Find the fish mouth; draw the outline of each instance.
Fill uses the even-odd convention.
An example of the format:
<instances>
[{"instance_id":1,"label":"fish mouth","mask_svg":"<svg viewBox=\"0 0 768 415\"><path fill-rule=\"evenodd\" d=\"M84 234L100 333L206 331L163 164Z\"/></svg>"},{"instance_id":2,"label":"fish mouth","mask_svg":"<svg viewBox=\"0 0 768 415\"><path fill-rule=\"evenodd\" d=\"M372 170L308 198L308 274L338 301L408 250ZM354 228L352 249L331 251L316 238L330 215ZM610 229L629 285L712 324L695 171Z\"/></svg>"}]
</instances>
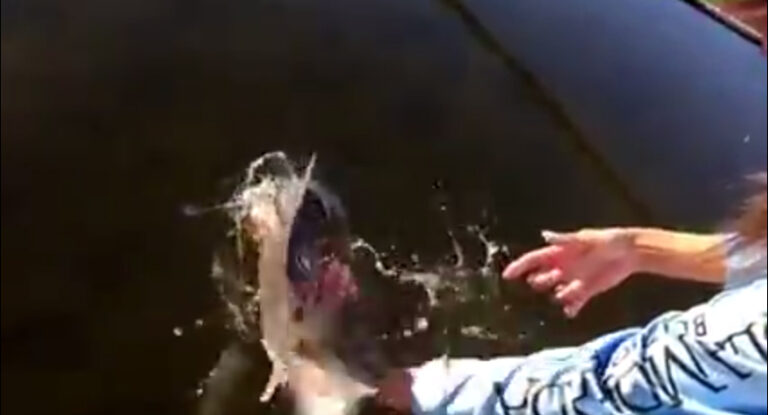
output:
<instances>
[{"instance_id":1,"label":"fish mouth","mask_svg":"<svg viewBox=\"0 0 768 415\"><path fill-rule=\"evenodd\" d=\"M302 203L296 213L291 229L288 245L287 274L294 291L301 304L311 303L327 305L334 308L357 294L357 288L348 266L351 258L349 230L346 213L338 197L316 182L310 182L307 186Z\"/></svg>"}]
</instances>

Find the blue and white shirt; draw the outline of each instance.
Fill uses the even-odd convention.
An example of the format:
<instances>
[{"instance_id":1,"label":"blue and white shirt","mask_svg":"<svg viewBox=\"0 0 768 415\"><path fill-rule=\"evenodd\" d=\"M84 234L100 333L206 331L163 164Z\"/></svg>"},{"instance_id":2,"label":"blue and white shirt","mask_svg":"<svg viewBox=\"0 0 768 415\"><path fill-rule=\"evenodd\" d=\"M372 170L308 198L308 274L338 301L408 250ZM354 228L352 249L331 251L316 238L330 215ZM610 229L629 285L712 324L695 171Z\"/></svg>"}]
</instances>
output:
<instances>
[{"instance_id":1,"label":"blue and white shirt","mask_svg":"<svg viewBox=\"0 0 768 415\"><path fill-rule=\"evenodd\" d=\"M605 336L578 348L549 350L523 358L502 358L485 361L468 359L434 361L413 370L414 413L434 415L587 415L636 414L765 415L768 411L766 395L767 350L766 343L766 280L765 247L750 252L742 251L731 257L729 282L726 290L708 302L684 312L671 312L660 317L644 328L631 329Z\"/></svg>"}]
</instances>

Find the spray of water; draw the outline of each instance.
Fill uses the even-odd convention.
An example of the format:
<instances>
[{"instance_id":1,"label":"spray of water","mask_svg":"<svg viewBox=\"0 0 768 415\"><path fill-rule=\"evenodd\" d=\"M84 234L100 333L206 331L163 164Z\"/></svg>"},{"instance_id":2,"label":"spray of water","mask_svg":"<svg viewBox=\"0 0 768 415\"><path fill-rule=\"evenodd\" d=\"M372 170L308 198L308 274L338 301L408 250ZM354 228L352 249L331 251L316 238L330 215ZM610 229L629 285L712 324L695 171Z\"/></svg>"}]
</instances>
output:
<instances>
[{"instance_id":1,"label":"spray of water","mask_svg":"<svg viewBox=\"0 0 768 415\"><path fill-rule=\"evenodd\" d=\"M360 371L349 368L374 367L381 359L370 353L370 341L398 343L422 335L436 334L445 338L441 347L447 355L450 351L451 336L497 341L500 337L493 330L476 322L449 329L454 312L488 300L497 290L499 263L508 252L506 248L490 240L480 226L471 226L462 230L483 244L484 259L479 267L468 266L464 250L452 231L448 231L453 249L454 262L431 265L421 264L415 254L409 266L390 265L376 248L362 239L353 240L350 247L354 258L368 257L372 262L371 273L355 271L358 279L369 278L370 291L379 302L370 318L363 316L371 338L363 342L323 341L326 335L353 337L353 329L328 331L329 325L344 324L332 320L340 316L316 313L298 323L292 316L297 301L286 273L288 242L294 217L302 201L311 177L314 158L301 174L282 152L265 154L250 165L241 184L227 202L213 208L226 211L234 224L229 235L234 248L217 253L211 275L230 318L228 326L241 344L261 343L272 365L272 372L261 396L263 402L269 401L278 388L285 386L292 392L297 412L302 415L346 415L354 413L359 399L375 392L369 381L361 381ZM251 368L250 358L235 344L223 352L218 363L201 386L200 415L226 415L226 397L233 392L232 384ZM373 314L392 313L379 320L384 322L399 321L397 325L385 324L377 328ZM409 303L402 307L388 307L388 296ZM195 208L194 215L208 210ZM330 344L345 344L340 348L332 348ZM420 304L420 293L424 294L424 304Z\"/></svg>"},{"instance_id":2,"label":"spray of water","mask_svg":"<svg viewBox=\"0 0 768 415\"><path fill-rule=\"evenodd\" d=\"M374 391L349 375L345 366L326 345L325 339L335 316L319 309L300 318L294 316L301 299L297 298L287 274L288 246L295 216L303 201L311 176L314 158L300 175L284 154L279 152L267 154L252 163L247 170L245 180L225 205L233 223L234 254L220 254L214 262L212 274L220 295L231 317L231 326L241 341L252 343L259 339L272 365L272 372L261 396L261 402L269 402L278 388L285 387L291 390L298 412L304 415L345 415L353 412L358 399ZM243 364L231 347L223 353L218 365L206 382L206 392L201 406L203 415L216 412L228 379L234 376Z\"/></svg>"}]
</instances>

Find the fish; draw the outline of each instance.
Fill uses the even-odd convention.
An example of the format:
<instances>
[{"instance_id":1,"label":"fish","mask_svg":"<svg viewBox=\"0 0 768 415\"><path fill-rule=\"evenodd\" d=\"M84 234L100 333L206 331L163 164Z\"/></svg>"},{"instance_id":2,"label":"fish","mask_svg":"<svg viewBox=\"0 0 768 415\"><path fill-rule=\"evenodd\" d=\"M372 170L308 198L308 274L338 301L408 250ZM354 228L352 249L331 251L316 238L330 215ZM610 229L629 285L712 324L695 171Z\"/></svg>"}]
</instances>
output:
<instances>
[{"instance_id":1,"label":"fish","mask_svg":"<svg viewBox=\"0 0 768 415\"><path fill-rule=\"evenodd\" d=\"M238 304L240 320L255 321L253 314L258 308L258 326L262 345L272 365L272 370L261 397L261 402L269 402L280 388L291 392L298 413L302 415L347 415L356 413L360 399L374 395L376 390L371 381L356 373L335 351L336 340L342 333L340 323L347 305L358 300L359 290L350 267L350 240L346 214L338 198L313 179L314 156L303 172L298 172L283 153L268 153L250 165L244 181L226 205L232 207L230 215L238 241L238 255L243 262L250 262L256 266L242 267L243 280L258 286L254 307ZM244 324L241 330L249 333L253 331Z\"/></svg>"},{"instance_id":2,"label":"fish","mask_svg":"<svg viewBox=\"0 0 768 415\"><path fill-rule=\"evenodd\" d=\"M479 302L487 305L489 296L498 298L499 265L508 254L507 248L491 241L479 226L468 227L465 233L478 239L485 248L485 260L481 269L471 267L454 233L449 230L448 235L453 247L453 262L423 265L413 270L390 263L370 244L361 238L352 238L347 213L340 199L314 177L315 157L302 169L297 169L283 152L267 153L250 164L244 179L227 201L211 209L225 209L230 220L229 248L215 257L212 275L231 318L228 325L239 337L220 357L201 389L200 415L221 415L232 413L227 409L242 396L241 389L252 386L248 373L263 367L255 360L263 349L271 363L271 371L260 396L260 401L277 404L283 414L284 395L299 415L354 415L364 409L382 409L378 389L391 375L402 373L397 368L413 365L433 347L445 352L453 332L446 326L467 316L453 315ZM466 337L499 343L499 338L489 328L479 326L474 322L456 331ZM193 209L195 213L211 210Z\"/></svg>"}]
</instances>

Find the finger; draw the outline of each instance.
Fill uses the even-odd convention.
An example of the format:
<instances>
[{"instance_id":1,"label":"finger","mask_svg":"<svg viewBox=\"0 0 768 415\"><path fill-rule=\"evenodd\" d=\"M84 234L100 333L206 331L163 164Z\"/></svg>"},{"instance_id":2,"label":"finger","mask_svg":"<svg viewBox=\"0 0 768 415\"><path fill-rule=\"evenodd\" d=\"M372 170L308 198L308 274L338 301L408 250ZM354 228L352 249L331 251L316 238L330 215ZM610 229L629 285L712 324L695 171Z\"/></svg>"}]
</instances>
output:
<instances>
[{"instance_id":1,"label":"finger","mask_svg":"<svg viewBox=\"0 0 768 415\"><path fill-rule=\"evenodd\" d=\"M562 252L562 248L557 246L549 246L526 254L521 257L507 266L503 273L503 277L507 279L515 279L536 269L537 268L545 267L552 262L554 258Z\"/></svg>"},{"instance_id":2,"label":"finger","mask_svg":"<svg viewBox=\"0 0 768 415\"><path fill-rule=\"evenodd\" d=\"M543 230L541 234L543 239L548 243L554 245L565 245L579 243L582 241L580 233L561 233L547 230Z\"/></svg>"},{"instance_id":3,"label":"finger","mask_svg":"<svg viewBox=\"0 0 768 415\"><path fill-rule=\"evenodd\" d=\"M572 281L563 287L556 295L556 300L562 303L568 303L574 301L578 297L584 294L585 290L585 286L583 280L576 280Z\"/></svg>"},{"instance_id":4,"label":"finger","mask_svg":"<svg viewBox=\"0 0 768 415\"><path fill-rule=\"evenodd\" d=\"M584 299L564 307L563 309L566 316L571 319L576 318L587 303Z\"/></svg>"},{"instance_id":5,"label":"finger","mask_svg":"<svg viewBox=\"0 0 768 415\"><path fill-rule=\"evenodd\" d=\"M549 271L535 274L528 278L529 285L537 292L544 292L552 290L562 282L563 278L563 272L559 269L554 269Z\"/></svg>"},{"instance_id":6,"label":"finger","mask_svg":"<svg viewBox=\"0 0 768 415\"><path fill-rule=\"evenodd\" d=\"M569 317L574 317L580 309L579 304L587 301L587 293L583 281L579 280L575 280L570 282L555 295L555 300L563 306L566 313Z\"/></svg>"},{"instance_id":7,"label":"finger","mask_svg":"<svg viewBox=\"0 0 768 415\"><path fill-rule=\"evenodd\" d=\"M558 295L566 286L565 282L560 284L558 284L554 289L554 294L553 299L557 297L557 293Z\"/></svg>"},{"instance_id":8,"label":"finger","mask_svg":"<svg viewBox=\"0 0 768 415\"><path fill-rule=\"evenodd\" d=\"M585 305L589 303L592 299L616 286L620 280L616 275L621 275L621 271L613 267L609 266L601 271L593 274L583 274L591 276L588 283L583 280L574 281L556 295L556 300L563 304L567 315L575 317Z\"/></svg>"}]
</instances>

